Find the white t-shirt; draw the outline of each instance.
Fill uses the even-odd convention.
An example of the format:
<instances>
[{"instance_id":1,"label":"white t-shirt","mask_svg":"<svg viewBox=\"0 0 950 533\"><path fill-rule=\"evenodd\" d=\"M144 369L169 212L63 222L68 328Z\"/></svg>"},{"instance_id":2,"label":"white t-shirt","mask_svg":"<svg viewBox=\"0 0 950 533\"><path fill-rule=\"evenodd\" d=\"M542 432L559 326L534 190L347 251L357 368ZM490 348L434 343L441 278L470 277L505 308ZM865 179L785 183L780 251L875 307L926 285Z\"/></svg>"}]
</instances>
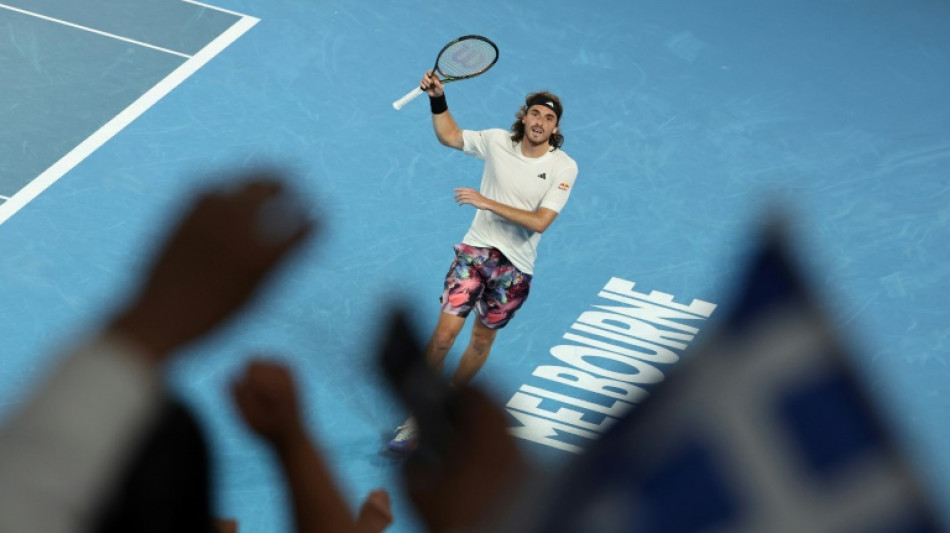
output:
<instances>
[{"instance_id":1,"label":"white t-shirt","mask_svg":"<svg viewBox=\"0 0 950 533\"><path fill-rule=\"evenodd\" d=\"M518 209L535 211L542 207L560 212L566 203L574 184L578 170L576 162L560 149L553 150L538 158L525 157L521 151L521 144L511 141L510 132L500 129L491 129L479 131L463 130L464 152L484 160L485 165L479 192L485 197ZM498 249L523 273L532 274L541 234L507 220L487 210L477 210L473 221L463 240L465 244L481 247L492 247Z\"/></svg>"}]
</instances>

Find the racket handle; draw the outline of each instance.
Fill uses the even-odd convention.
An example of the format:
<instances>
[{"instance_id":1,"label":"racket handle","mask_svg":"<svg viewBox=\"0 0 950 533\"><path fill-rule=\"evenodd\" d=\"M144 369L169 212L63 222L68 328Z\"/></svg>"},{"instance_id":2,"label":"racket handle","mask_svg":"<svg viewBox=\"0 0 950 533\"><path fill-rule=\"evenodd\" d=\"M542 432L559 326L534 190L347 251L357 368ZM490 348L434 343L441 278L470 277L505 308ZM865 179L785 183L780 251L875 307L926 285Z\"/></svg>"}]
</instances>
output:
<instances>
[{"instance_id":1,"label":"racket handle","mask_svg":"<svg viewBox=\"0 0 950 533\"><path fill-rule=\"evenodd\" d=\"M425 91L418 86L398 100L392 103L394 109L399 110L408 103L416 98L425 92Z\"/></svg>"}]
</instances>

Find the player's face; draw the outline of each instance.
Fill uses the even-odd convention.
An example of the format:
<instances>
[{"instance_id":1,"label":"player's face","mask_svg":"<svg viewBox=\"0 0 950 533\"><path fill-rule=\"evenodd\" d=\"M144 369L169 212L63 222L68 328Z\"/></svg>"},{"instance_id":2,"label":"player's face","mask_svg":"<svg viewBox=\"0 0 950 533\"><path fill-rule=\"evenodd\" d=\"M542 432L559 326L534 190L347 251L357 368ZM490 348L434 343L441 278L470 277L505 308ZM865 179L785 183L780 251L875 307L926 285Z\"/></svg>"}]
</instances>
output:
<instances>
[{"instance_id":1,"label":"player's face","mask_svg":"<svg viewBox=\"0 0 950 533\"><path fill-rule=\"evenodd\" d=\"M547 143L549 139L557 130L557 117L553 110L545 106L539 105L534 105L528 109L522 121L525 127L525 139L532 144L543 144Z\"/></svg>"}]
</instances>

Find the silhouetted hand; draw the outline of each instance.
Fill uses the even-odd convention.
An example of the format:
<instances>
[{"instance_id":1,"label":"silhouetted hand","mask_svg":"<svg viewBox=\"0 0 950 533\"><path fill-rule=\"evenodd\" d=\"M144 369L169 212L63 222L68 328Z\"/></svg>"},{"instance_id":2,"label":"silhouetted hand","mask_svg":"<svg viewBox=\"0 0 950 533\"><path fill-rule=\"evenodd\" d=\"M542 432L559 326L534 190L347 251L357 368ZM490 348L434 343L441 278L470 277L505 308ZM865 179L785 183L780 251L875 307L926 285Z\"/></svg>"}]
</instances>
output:
<instances>
[{"instance_id":1,"label":"silhouetted hand","mask_svg":"<svg viewBox=\"0 0 950 533\"><path fill-rule=\"evenodd\" d=\"M285 449L293 442L307 441L308 437L301 420L297 392L289 369L278 363L259 361L252 361L245 368L244 372L234 383L232 387L234 402L247 426L262 438L278 449Z\"/></svg>"},{"instance_id":2,"label":"silhouetted hand","mask_svg":"<svg viewBox=\"0 0 950 533\"><path fill-rule=\"evenodd\" d=\"M113 330L133 340L159 361L172 351L212 330L239 310L278 263L310 233L313 223L285 191L277 175L262 173L247 177L242 185L230 189L213 191L201 197L171 235L159 253L140 291L112 324Z\"/></svg>"},{"instance_id":3,"label":"silhouetted hand","mask_svg":"<svg viewBox=\"0 0 950 533\"><path fill-rule=\"evenodd\" d=\"M356 524L358 533L378 533L382 531L393 522L390 499L388 493L382 489L378 489L371 492L364 501L358 513Z\"/></svg>"}]
</instances>

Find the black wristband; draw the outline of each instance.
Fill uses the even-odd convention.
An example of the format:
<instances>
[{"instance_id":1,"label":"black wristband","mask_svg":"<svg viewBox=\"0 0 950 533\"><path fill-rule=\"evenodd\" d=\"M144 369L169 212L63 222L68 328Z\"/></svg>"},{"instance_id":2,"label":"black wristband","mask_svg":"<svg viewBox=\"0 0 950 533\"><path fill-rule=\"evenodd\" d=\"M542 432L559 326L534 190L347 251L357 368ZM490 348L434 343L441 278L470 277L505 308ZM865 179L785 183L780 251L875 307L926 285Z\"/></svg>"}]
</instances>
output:
<instances>
[{"instance_id":1,"label":"black wristband","mask_svg":"<svg viewBox=\"0 0 950 533\"><path fill-rule=\"evenodd\" d=\"M432 114L439 114L443 113L448 110L446 99L444 94L437 97L430 97L430 106Z\"/></svg>"}]
</instances>

